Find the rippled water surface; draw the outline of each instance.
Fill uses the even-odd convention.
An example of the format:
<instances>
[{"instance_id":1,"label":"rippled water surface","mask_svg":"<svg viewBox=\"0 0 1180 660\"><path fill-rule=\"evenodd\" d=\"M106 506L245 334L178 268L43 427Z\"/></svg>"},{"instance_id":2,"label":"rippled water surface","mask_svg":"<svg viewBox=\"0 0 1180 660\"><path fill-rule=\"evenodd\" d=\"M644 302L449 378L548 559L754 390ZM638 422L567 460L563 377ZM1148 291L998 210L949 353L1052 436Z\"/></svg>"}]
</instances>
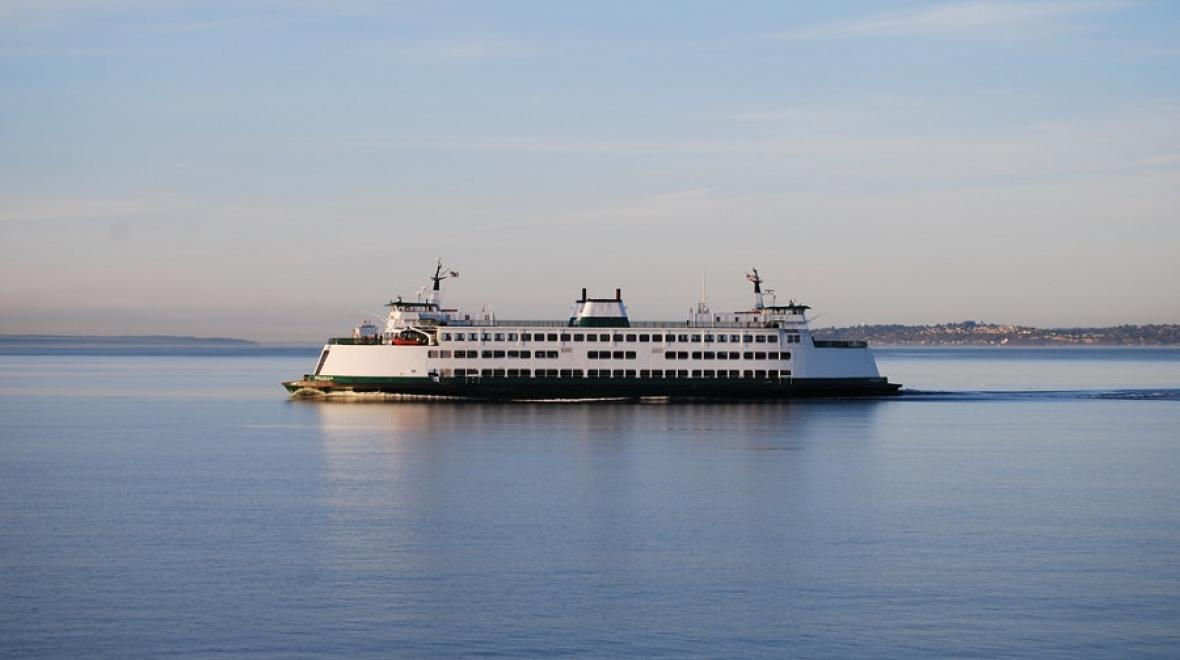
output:
<instances>
[{"instance_id":1,"label":"rippled water surface","mask_svg":"<svg viewBox=\"0 0 1180 660\"><path fill-rule=\"evenodd\" d=\"M881 350L881 371L908 388L897 400L739 404L625 404L319 403L288 400L277 382L308 370L317 352L310 350L9 351L0 361L0 656L348 656L937 657L960 656L1177 657L1180 648L1180 350Z\"/></svg>"}]
</instances>

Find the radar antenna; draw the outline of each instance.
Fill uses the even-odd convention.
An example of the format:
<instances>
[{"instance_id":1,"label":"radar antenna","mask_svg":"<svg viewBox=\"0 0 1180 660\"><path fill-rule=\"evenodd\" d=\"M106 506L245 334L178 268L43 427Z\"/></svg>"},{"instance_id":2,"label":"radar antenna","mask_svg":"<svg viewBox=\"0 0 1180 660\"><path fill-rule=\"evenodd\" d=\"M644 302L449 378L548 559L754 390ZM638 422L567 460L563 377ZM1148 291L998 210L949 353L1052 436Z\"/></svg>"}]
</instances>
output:
<instances>
[{"instance_id":1,"label":"radar antenna","mask_svg":"<svg viewBox=\"0 0 1180 660\"><path fill-rule=\"evenodd\" d=\"M762 279L759 275L756 268L751 268L752 272L746 274L746 279L754 284L754 295L755 303L754 307L756 310L760 310L764 308L763 298L761 289Z\"/></svg>"}]
</instances>

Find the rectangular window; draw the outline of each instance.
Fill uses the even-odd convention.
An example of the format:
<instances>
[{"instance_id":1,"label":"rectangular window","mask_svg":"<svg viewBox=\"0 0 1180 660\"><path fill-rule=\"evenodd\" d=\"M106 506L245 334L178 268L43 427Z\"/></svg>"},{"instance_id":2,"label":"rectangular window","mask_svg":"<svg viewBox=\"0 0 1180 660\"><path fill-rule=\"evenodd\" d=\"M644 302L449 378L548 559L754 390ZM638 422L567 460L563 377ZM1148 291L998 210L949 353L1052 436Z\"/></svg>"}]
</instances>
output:
<instances>
[{"instance_id":1,"label":"rectangular window","mask_svg":"<svg viewBox=\"0 0 1180 660\"><path fill-rule=\"evenodd\" d=\"M706 343L710 343L714 342L714 335L710 334L705 334L704 337L704 342Z\"/></svg>"},{"instance_id":2,"label":"rectangular window","mask_svg":"<svg viewBox=\"0 0 1180 660\"><path fill-rule=\"evenodd\" d=\"M612 373L612 377L617 378L621 378L625 377L625 371L623 370L614 370Z\"/></svg>"},{"instance_id":3,"label":"rectangular window","mask_svg":"<svg viewBox=\"0 0 1180 660\"><path fill-rule=\"evenodd\" d=\"M624 351L614 351L612 355L613 359L624 359L625 354Z\"/></svg>"},{"instance_id":4,"label":"rectangular window","mask_svg":"<svg viewBox=\"0 0 1180 660\"><path fill-rule=\"evenodd\" d=\"M765 343L767 338L763 335L756 335L755 338L755 342L758 343Z\"/></svg>"},{"instance_id":5,"label":"rectangular window","mask_svg":"<svg viewBox=\"0 0 1180 660\"><path fill-rule=\"evenodd\" d=\"M634 351L626 351L625 354L625 358L628 359L636 359L638 354Z\"/></svg>"},{"instance_id":6,"label":"rectangular window","mask_svg":"<svg viewBox=\"0 0 1180 660\"><path fill-rule=\"evenodd\" d=\"M683 351L679 351L678 353L677 351L677 358L681 360L686 360L689 356L688 352Z\"/></svg>"},{"instance_id":7,"label":"rectangular window","mask_svg":"<svg viewBox=\"0 0 1180 660\"><path fill-rule=\"evenodd\" d=\"M520 351L520 357L523 359L529 359L531 356L531 352L527 350L524 350Z\"/></svg>"},{"instance_id":8,"label":"rectangular window","mask_svg":"<svg viewBox=\"0 0 1180 660\"><path fill-rule=\"evenodd\" d=\"M561 333L560 336L560 341L565 342L569 342L571 339L571 335L568 333Z\"/></svg>"},{"instance_id":9,"label":"rectangular window","mask_svg":"<svg viewBox=\"0 0 1180 660\"><path fill-rule=\"evenodd\" d=\"M737 360L740 359L740 355L738 352L734 351L735 352L729 352L729 359L733 360Z\"/></svg>"},{"instance_id":10,"label":"rectangular window","mask_svg":"<svg viewBox=\"0 0 1180 660\"><path fill-rule=\"evenodd\" d=\"M597 378L599 373L600 372L596 369L589 369L591 370L587 370L587 377L590 378Z\"/></svg>"},{"instance_id":11,"label":"rectangular window","mask_svg":"<svg viewBox=\"0 0 1180 660\"><path fill-rule=\"evenodd\" d=\"M701 336L699 335L695 335L695 334L690 336L690 343L701 343Z\"/></svg>"},{"instance_id":12,"label":"rectangular window","mask_svg":"<svg viewBox=\"0 0 1180 660\"><path fill-rule=\"evenodd\" d=\"M439 357L438 352L437 350L428 350L427 358L437 358Z\"/></svg>"},{"instance_id":13,"label":"rectangular window","mask_svg":"<svg viewBox=\"0 0 1180 660\"><path fill-rule=\"evenodd\" d=\"M677 352L673 351L666 351L664 354L666 359L669 360L673 360L677 358Z\"/></svg>"},{"instance_id":14,"label":"rectangular window","mask_svg":"<svg viewBox=\"0 0 1180 660\"><path fill-rule=\"evenodd\" d=\"M698 351L695 351L691 353L691 358L695 360L703 359L702 358L702 352Z\"/></svg>"},{"instance_id":15,"label":"rectangular window","mask_svg":"<svg viewBox=\"0 0 1180 660\"><path fill-rule=\"evenodd\" d=\"M782 352L781 355L781 359L784 360L790 360L791 358L791 353L789 352Z\"/></svg>"},{"instance_id":16,"label":"rectangular window","mask_svg":"<svg viewBox=\"0 0 1180 660\"><path fill-rule=\"evenodd\" d=\"M585 341L593 342L597 342L597 335L591 334L585 336ZM582 335L575 335L575 341L582 341Z\"/></svg>"},{"instance_id":17,"label":"rectangular window","mask_svg":"<svg viewBox=\"0 0 1180 660\"><path fill-rule=\"evenodd\" d=\"M612 336L604 334L600 336L601 341L611 341L620 342L620 343L624 341L622 334L616 334Z\"/></svg>"},{"instance_id":18,"label":"rectangular window","mask_svg":"<svg viewBox=\"0 0 1180 660\"><path fill-rule=\"evenodd\" d=\"M780 373L776 370L767 370L767 377L772 380L779 378L778 373Z\"/></svg>"},{"instance_id":19,"label":"rectangular window","mask_svg":"<svg viewBox=\"0 0 1180 660\"><path fill-rule=\"evenodd\" d=\"M511 351L507 351L507 358L514 359L519 358L520 356L519 351L513 350L509 350Z\"/></svg>"},{"instance_id":20,"label":"rectangular window","mask_svg":"<svg viewBox=\"0 0 1180 660\"><path fill-rule=\"evenodd\" d=\"M716 359L720 360L724 360L728 359L728 353L724 351L720 351L716 353Z\"/></svg>"},{"instance_id":21,"label":"rectangular window","mask_svg":"<svg viewBox=\"0 0 1180 660\"><path fill-rule=\"evenodd\" d=\"M549 333L545 335L546 341L553 342L558 341L559 335L556 333ZM567 341L567 335L560 340L563 341Z\"/></svg>"},{"instance_id":22,"label":"rectangular window","mask_svg":"<svg viewBox=\"0 0 1180 660\"><path fill-rule=\"evenodd\" d=\"M712 378L716 377L716 374L714 370L703 370L702 377L707 378Z\"/></svg>"},{"instance_id":23,"label":"rectangular window","mask_svg":"<svg viewBox=\"0 0 1180 660\"><path fill-rule=\"evenodd\" d=\"M755 359L760 360L765 360L766 358L766 353L760 351L755 353Z\"/></svg>"},{"instance_id":24,"label":"rectangular window","mask_svg":"<svg viewBox=\"0 0 1180 660\"><path fill-rule=\"evenodd\" d=\"M572 369L572 377L577 378L582 378L584 374L583 375L583 370L578 369L574 369L573 371Z\"/></svg>"},{"instance_id":25,"label":"rectangular window","mask_svg":"<svg viewBox=\"0 0 1180 660\"><path fill-rule=\"evenodd\" d=\"M507 340L510 341L517 341L518 339L518 334L516 333L508 333L507 336Z\"/></svg>"},{"instance_id":26,"label":"rectangular window","mask_svg":"<svg viewBox=\"0 0 1180 660\"><path fill-rule=\"evenodd\" d=\"M791 370L787 369L788 370L781 370L780 374L784 377L789 377L792 375Z\"/></svg>"},{"instance_id":27,"label":"rectangular window","mask_svg":"<svg viewBox=\"0 0 1180 660\"><path fill-rule=\"evenodd\" d=\"M743 359L754 359L754 353L748 351L743 353Z\"/></svg>"},{"instance_id":28,"label":"rectangular window","mask_svg":"<svg viewBox=\"0 0 1180 660\"><path fill-rule=\"evenodd\" d=\"M754 374L755 373L751 370L744 370L743 373L743 377L746 378L753 378Z\"/></svg>"},{"instance_id":29,"label":"rectangular window","mask_svg":"<svg viewBox=\"0 0 1180 660\"><path fill-rule=\"evenodd\" d=\"M694 378L700 378L702 373L701 370L692 370L691 375Z\"/></svg>"},{"instance_id":30,"label":"rectangular window","mask_svg":"<svg viewBox=\"0 0 1180 660\"><path fill-rule=\"evenodd\" d=\"M650 341L650 335L646 334L639 334L638 337L638 341L641 343L646 343Z\"/></svg>"},{"instance_id":31,"label":"rectangular window","mask_svg":"<svg viewBox=\"0 0 1180 660\"><path fill-rule=\"evenodd\" d=\"M677 335L677 341L682 343L686 343L689 342L689 336L685 334L679 334L681 335Z\"/></svg>"},{"instance_id":32,"label":"rectangular window","mask_svg":"<svg viewBox=\"0 0 1180 660\"><path fill-rule=\"evenodd\" d=\"M490 369L482 369L481 372L481 377L491 377L494 370Z\"/></svg>"},{"instance_id":33,"label":"rectangular window","mask_svg":"<svg viewBox=\"0 0 1180 660\"><path fill-rule=\"evenodd\" d=\"M651 377L656 378L662 378L664 373L663 370L652 370L651 373Z\"/></svg>"},{"instance_id":34,"label":"rectangular window","mask_svg":"<svg viewBox=\"0 0 1180 660\"><path fill-rule=\"evenodd\" d=\"M509 377L520 377L520 369L507 369L505 374Z\"/></svg>"},{"instance_id":35,"label":"rectangular window","mask_svg":"<svg viewBox=\"0 0 1180 660\"><path fill-rule=\"evenodd\" d=\"M499 350L495 350L497 351L493 351L493 358L498 359L503 359L505 356L505 351Z\"/></svg>"},{"instance_id":36,"label":"rectangular window","mask_svg":"<svg viewBox=\"0 0 1180 660\"><path fill-rule=\"evenodd\" d=\"M635 378L636 376L636 371L634 370L625 370L625 377L628 378Z\"/></svg>"},{"instance_id":37,"label":"rectangular window","mask_svg":"<svg viewBox=\"0 0 1180 660\"><path fill-rule=\"evenodd\" d=\"M689 372L686 370L679 370L676 372L678 378L687 378Z\"/></svg>"},{"instance_id":38,"label":"rectangular window","mask_svg":"<svg viewBox=\"0 0 1180 660\"><path fill-rule=\"evenodd\" d=\"M778 360L779 358L779 353L777 352L768 352L767 355L767 359L772 360Z\"/></svg>"},{"instance_id":39,"label":"rectangular window","mask_svg":"<svg viewBox=\"0 0 1180 660\"><path fill-rule=\"evenodd\" d=\"M485 359L491 359L492 357L492 351L488 350L485 350L481 352L481 357Z\"/></svg>"},{"instance_id":40,"label":"rectangular window","mask_svg":"<svg viewBox=\"0 0 1180 660\"><path fill-rule=\"evenodd\" d=\"M639 377L642 378L650 378L651 376L651 371L649 370L640 370L639 373Z\"/></svg>"},{"instance_id":41,"label":"rectangular window","mask_svg":"<svg viewBox=\"0 0 1180 660\"><path fill-rule=\"evenodd\" d=\"M504 333L494 333L494 341L504 341L505 337Z\"/></svg>"},{"instance_id":42,"label":"rectangular window","mask_svg":"<svg viewBox=\"0 0 1180 660\"><path fill-rule=\"evenodd\" d=\"M637 336L634 334L628 334L624 337L626 342L631 342L633 343L637 341Z\"/></svg>"},{"instance_id":43,"label":"rectangular window","mask_svg":"<svg viewBox=\"0 0 1180 660\"><path fill-rule=\"evenodd\" d=\"M442 337L442 341L451 341L451 337L452 337L451 333L444 333L440 336Z\"/></svg>"},{"instance_id":44,"label":"rectangular window","mask_svg":"<svg viewBox=\"0 0 1180 660\"><path fill-rule=\"evenodd\" d=\"M506 373L505 374L505 369L494 369L493 372L493 376L496 377L505 377Z\"/></svg>"},{"instance_id":45,"label":"rectangular window","mask_svg":"<svg viewBox=\"0 0 1180 660\"><path fill-rule=\"evenodd\" d=\"M760 379L765 379L766 377L766 370L756 370L755 373L755 378Z\"/></svg>"},{"instance_id":46,"label":"rectangular window","mask_svg":"<svg viewBox=\"0 0 1180 660\"><path fill-rule=\"evenodd\" d=\"M703 359L710 360L714 359L715 357L715 353L711 351L706 351L702 354Z\"/></svg>"},{"instance_id":47,"label":"rectangular window","mask_svg":"<svg viewBox=\"0 0 1180 660\"><path fill-rule=\"evenodd\" d=\"M716 338L717 343L726 343L727 341L727 336L725 335L717 335Z\"/></svg>"},{"instance_id":48,"label":"rectangular window","mask_svg":"<svg viewBox=\"0 0 1180 660\"><path fill-rule=\"evenodd\" d=\"M742 342L745 343L752 343L753 341L753 337L748 335L744 336L742 336Z\"/></svg>"},{"instance_id":49,"label":"rectangular window","mask_svg":"<svg viewBox=\"0 0 1180 660\"><path fill-rule=\"evenodd\" d=\"M572 376L572 371L568 369L563 369L559 371L559 376L563 378L567 378Z\"/></svg>"},{"instance_id":50,"label":"rectangular window","mask_svg":"<svg viewBox=\"0 0 1180 660\"><path fill-rule=\"evenodd\" d=\"M677 378L677 373L679 373L675 370L668 370L666 373L665 377L668 378Z\"/></svg>"},{"instance_id":51,"label":"rectangular window","mask_svg":"<svg viewBox=\"0 0 1180 660\"><path fill-rule=\"evenodd\" d=\"M439 353L440 358L450 358L452 353L450 350L441 350Z\"/></svg>"},{"instance_id":52,"label":"rectangular window","mask_svg":"<svg viewBox=\"0 0 1180 660\"><path fill-rule=\"evenodd\" d=\"M522 333L521 336L521 341L524 342L528 342L532 340L532 335L529 333Z\"/></svg>"}]
</instances>

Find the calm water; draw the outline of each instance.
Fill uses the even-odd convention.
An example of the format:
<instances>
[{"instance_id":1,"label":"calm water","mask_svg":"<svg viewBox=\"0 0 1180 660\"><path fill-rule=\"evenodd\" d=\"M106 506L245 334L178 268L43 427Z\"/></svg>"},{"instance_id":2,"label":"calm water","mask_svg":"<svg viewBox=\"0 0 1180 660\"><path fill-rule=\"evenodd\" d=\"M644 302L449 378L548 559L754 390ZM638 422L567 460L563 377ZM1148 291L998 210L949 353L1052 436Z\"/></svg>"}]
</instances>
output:
<instances>
[{"instance_id":1,"label":"calm water","mask_svg":"<svg viewBox=\"0 0 1180 660\"><path fill-rule=\"evenodd\" d=\"M953 656L1172 657L1180 656L1180 350L881 350L881 371L917 391L897 400L688 405L313 403L288 401L277 382L308 370L317 349L303 350L214 350L180 355L163 348L110 354L0 354L0 656L348 656L941 657Z\"/></svg>"}]
</instances>

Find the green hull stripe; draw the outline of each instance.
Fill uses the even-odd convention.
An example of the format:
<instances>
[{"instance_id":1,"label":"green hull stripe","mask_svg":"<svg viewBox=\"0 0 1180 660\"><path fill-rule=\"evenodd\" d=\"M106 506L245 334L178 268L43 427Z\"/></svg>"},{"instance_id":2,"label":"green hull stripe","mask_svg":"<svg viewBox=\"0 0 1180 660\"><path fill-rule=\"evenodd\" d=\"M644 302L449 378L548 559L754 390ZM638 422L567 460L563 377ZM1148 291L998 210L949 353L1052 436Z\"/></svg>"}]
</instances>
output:
<instances>
[{"instance_id":1,"label":"green hull stripe","mask_svg":"<svg viewBox=\"0 0 1180 660\"><path fill-rule=\"evenodd\" d=\"M511 378L507 377L465 378L347 377L322 377L314 383L307 380L284 383L289 391L318 390L324 392L380 393L491 399L624 398L674 396L714 398L774 398L852 396L878 396L895 394L901 385L890 383L884 378L849 378L773 380L705 378L665 379L621 378Z\"/></svg>"}]
</instances>

